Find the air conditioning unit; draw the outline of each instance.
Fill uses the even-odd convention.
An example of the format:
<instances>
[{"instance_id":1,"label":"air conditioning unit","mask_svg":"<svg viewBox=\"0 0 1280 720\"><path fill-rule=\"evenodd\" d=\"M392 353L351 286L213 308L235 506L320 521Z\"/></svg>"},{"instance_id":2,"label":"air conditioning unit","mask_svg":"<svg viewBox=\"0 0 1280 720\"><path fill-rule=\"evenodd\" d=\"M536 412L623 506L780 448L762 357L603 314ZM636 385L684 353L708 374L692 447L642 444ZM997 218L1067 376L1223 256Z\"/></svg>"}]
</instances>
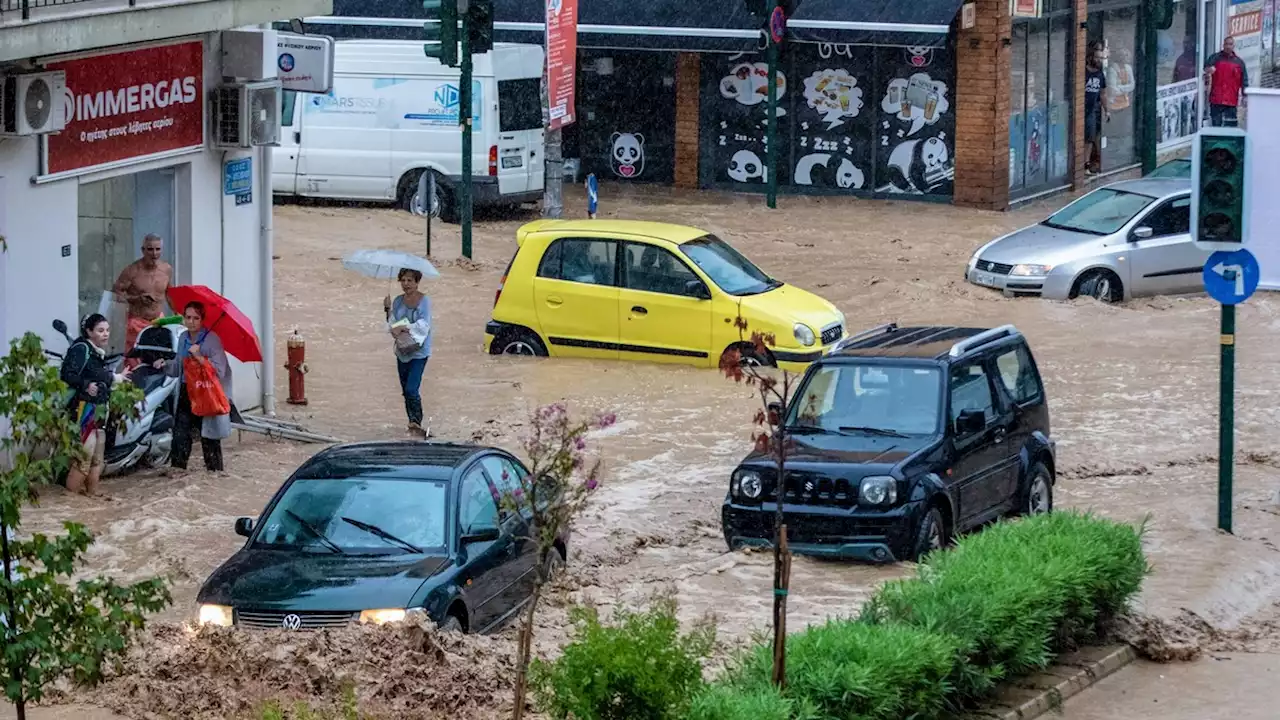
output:
<instances>
[{"instance_id":1,"label":"air conditioning unit","mask_svg":"<svg viewBox=\"0 0 1280 720\"><path fill-rule=\"evenodd\" d=\"M282 92L279 80L259 82L226 84L218 87L213 91L214 119L214 144L221 148L244 148L278 145L281 131L281 108Z\"/></svg>"},{"instance_id":2,"label":"air conditioning unit","mask_svg":"<svg viewBox=\"0 0 1280 720\"><path fill-rule=\"evenodd\" d=\"M7 135L27 136L60 132L65 127L67 120L65 71L50 71L8 75L3 78L3 89L0 93L0 134Z\"/></svg>"}]
</instances>

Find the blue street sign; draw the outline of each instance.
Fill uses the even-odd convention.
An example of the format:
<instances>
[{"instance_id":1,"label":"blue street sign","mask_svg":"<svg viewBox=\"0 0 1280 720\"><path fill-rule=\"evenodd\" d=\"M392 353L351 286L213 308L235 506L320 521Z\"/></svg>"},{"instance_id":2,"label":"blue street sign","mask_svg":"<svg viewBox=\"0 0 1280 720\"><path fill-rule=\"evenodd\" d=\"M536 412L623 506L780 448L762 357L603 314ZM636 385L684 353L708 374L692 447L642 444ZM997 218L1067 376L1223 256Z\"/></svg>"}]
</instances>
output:
<instances>
[{"instance_id":1,"label":"blue street sign","mask_svg":"<svg viewBox=\"0 0 1280 720\"><path fill-rule=\"evenodd\" d=\"M1243 248L1238 250L1213 252L1203 268L1203 278L1206 292L1223 305L1234 305L1242 303L1257 290L1260 279L1260 268L1255 256L1248 250Z\"/></svg>"},{"instance_id":2,"label":"blue street sign","mask_svg":"<svg viewBox=\"0 0 1280 720\"><path fill-rule=\"evenodd\" d=\"M595 174L589 174L586 180L586 185L588 197L588 212L591 217L595 217L598 207L598 182Z\"/></svg>"},{"instance_id":3,"label":"blue street sign","mask_svg":"<svg viewBox=\"0 0 1280 720\"><path fill-rule=\"evenodd\" d=\"M240 195L251 192L253 179L252 170L252 157L246 157L232 160L227 162L224 167L224 195Z\"/></svg>"}]
</instances>

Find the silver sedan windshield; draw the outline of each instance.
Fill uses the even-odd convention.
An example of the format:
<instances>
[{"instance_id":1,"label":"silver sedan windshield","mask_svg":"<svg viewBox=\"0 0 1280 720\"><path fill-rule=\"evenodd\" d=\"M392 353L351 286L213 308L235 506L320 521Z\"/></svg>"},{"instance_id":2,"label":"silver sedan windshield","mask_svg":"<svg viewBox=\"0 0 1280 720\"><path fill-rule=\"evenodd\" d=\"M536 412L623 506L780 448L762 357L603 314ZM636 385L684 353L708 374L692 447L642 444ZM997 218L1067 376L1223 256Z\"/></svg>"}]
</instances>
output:
<instances>
[{"instance_id":1,"label":"silver sedan windshield","mask_svg":"<svg viewBox=\"0 0 1280 720\"><path fill-rule=\"evenodd\" d=\"M1056 213L1041 224L1049 227L1103 236L1115 233L1156 199L1149 196L1108 188L1102 188L1087 195Z\"/></svg>"}]
</instances>

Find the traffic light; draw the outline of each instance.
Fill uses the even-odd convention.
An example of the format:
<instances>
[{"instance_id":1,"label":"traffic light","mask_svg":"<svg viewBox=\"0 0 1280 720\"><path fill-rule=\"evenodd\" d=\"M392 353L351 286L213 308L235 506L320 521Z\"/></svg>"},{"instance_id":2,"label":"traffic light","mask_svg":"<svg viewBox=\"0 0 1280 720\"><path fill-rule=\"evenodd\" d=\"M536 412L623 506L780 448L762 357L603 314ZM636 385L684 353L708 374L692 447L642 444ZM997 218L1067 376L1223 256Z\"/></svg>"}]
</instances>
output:
<instances>
[{"instance_id":1,"label":"traffic light","mask_svg":"<svg viewBox=\"0 0 1280 720\"><path fill-rule=\"evenodd\" d=\"M458 0L423 0L424 15L427 19L424 25L424 52L426 56L438 59L444 66L459 67L458 48Z\"/></svg>"},{"instance_id":2,"label":"traffic light","mask_svg":"<svg viewBox=\"0 0 1280 720\"><path fill-rule=\"evenodd\" d=\"M1245 242L1249 207L1246 183L1248 175L1247 135L1241 129L1226 127L1206 127L1195 136L1193 152L1191 233L1198 248L1210 250L1237 249Z\"/></svg>"},{"instance_id":3,"label":"traffic light","mask_svg":"<svg viewBox=\"0 0 1280 720\"><path fill-rule=\"evenodd\" d=\"M493 46L493 23L494 19L493 6L493 0L471 0L467 12L467 24L470 42L470 51L474 54L483 54L489 52Z\"/></svg>"}]
</instances>

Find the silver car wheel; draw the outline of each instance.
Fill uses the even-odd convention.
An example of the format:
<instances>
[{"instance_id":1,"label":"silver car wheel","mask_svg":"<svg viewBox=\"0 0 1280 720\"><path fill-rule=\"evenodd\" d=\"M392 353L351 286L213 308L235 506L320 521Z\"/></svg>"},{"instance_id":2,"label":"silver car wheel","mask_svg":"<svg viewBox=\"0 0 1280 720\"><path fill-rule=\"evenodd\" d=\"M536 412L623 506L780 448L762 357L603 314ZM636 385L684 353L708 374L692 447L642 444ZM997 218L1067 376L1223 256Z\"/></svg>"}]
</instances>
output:
<instances>
[{"instance_id":1,"label":"silver car wheel","mask_svg":"<svg viewBox=\"0 0 1280 720\"><path fill-rule=\"evenodd\" d=\"M528 343L522 340L515 340L506 344L503 348L503 354L535 357L539 353Z\"/></svg>"},{"instance_id":2,"label":"silver car wheel","mask_svg":"<svg viewBox=\"0 0 1280 720\"><path fill-rule=\"evenodd\" d=\"M931 526L927 542L927 547L929 552L941 550L943 546L942 529L939 524L935 522Z\"/></svg>"},{"instance_id":3,"label":"silver car wheel","mask_svg":"<svg viewBox=\"0 0 1280 720\"><path fill-rule=\"evenodd\" d=\"M1048 479L1043 475L1038 475L1033 479L1028 496L1027 515L1038 515L1050 513L1052 507L1052 497Z\"/></svg>"}]
</instances>

